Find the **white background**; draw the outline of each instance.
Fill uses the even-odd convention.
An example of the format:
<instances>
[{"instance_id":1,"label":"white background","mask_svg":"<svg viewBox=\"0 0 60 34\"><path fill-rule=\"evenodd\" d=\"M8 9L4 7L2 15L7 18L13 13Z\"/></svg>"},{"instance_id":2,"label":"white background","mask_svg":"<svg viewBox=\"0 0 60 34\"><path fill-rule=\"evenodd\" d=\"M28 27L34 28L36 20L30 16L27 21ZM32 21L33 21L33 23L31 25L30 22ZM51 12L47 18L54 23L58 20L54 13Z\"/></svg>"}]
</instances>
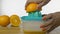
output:
<instances>
[{"instance_id":1,"label":"white background","mask_svg":"<svg viewBox=\"0 0 60 34\"><path fill-rule=\"evenodd\" d=\"M26 15L27 15L27 14L24 9L25 8L25 4L27 0L1 0L1 5L2 5L0 13L2 14L0 15L9 15L9 16L13 14L16 14L20 16L20 17ZM42 12L41 10L42 14L47 14L55 12L60 11L60 0L51 0L48 4L44 6Z\"/></svg>"}]
</instances>

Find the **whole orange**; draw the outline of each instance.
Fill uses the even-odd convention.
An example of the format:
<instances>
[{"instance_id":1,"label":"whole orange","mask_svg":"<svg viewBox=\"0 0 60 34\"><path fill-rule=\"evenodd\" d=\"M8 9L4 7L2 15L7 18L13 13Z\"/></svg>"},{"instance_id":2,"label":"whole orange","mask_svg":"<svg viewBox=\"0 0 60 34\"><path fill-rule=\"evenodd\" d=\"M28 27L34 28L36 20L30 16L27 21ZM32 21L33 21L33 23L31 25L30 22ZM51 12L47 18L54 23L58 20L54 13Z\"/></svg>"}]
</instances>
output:
<instances>
[{"instance_id":1,"label":"whole orange","mask_svg":"<svg viewBox=\"0 0 60 34\"><path fill-rule=\"evenodd\" d=\"M0 25L2 26L6 26L10 23L10 19L9 16L5 15L1 16L0 17Z\"/></svg>"},{"instance_id":2,"label":"whole orange","mask_svg":"<svg viewBox=\"0 0 60 34\"><path fill-rule=\"evenodd\" d=\"M29 12L35 11L38 5L37 3L31 3L26 7L26 11Z\"/></svg>"}]
</instances>

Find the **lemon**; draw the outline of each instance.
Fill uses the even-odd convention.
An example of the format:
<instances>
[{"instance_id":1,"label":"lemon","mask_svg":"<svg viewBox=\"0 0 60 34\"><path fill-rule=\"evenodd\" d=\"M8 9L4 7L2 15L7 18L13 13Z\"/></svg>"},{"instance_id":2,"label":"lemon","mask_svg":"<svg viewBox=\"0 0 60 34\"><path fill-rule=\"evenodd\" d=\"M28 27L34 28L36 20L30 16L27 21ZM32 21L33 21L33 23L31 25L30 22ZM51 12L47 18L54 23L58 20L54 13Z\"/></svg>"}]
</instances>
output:
<instances>
[{"instance_id":1,"label":"lemon","mask_svg":"<svg viewBox=\"0 0 60 34\"><path fill-rule=\"evenodd\" d=\"M19 16L15 15L12 15L10 18L10 22L12 26L19 26L21 23Z\"/></svg>"}]
</instances>

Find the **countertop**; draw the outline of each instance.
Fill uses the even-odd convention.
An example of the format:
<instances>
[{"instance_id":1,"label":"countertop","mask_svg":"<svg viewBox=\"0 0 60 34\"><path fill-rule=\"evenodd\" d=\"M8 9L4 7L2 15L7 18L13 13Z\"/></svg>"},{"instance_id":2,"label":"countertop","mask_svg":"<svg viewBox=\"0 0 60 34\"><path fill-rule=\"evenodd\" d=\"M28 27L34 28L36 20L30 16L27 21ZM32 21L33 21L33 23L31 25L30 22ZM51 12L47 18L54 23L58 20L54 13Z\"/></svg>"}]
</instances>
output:
<instances>
[{"instance_id":1,"label":"countertop","mask_svg":"<svg viewBox=\"0 0 60 34\"><path fill-rule=\"evenodd\" d=\"M0 34L23 34L23 32L21 28L19 27L0 27ZM49 33L51 34L60 34L60 27L59 27L54 30Z\"/></svg>"},{"instance_id":2,"label":"countertop","mask_svg":"<svg viewBox=\"0 0 60 34\"><path fill-rule=\"evenodd\" d=\"M21 30L23 30L19 27L0 27L0 34L23 34Z\"/></svg>"}]
</instances>

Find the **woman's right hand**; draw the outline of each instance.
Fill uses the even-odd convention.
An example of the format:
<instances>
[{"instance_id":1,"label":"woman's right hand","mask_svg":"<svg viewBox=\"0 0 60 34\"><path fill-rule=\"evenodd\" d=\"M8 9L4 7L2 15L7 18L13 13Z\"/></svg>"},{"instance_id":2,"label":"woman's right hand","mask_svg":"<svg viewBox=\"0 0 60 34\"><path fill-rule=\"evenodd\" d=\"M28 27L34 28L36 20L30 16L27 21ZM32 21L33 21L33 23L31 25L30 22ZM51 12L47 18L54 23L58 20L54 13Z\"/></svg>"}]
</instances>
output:
<instances>
[{"instance_id":1,"label":"woman's right hand","mask_svg":"<svg viewBox=\"0 0 60 34\"><path fill-rule=\"evenodd\" d=\"M26 7L31 3L37 3L38 4L37 9L38 10L43 6L47 4L50 0L27 0L26 4L25 5L25 9L26 11Z\"/></svg>"}]
</instances>

